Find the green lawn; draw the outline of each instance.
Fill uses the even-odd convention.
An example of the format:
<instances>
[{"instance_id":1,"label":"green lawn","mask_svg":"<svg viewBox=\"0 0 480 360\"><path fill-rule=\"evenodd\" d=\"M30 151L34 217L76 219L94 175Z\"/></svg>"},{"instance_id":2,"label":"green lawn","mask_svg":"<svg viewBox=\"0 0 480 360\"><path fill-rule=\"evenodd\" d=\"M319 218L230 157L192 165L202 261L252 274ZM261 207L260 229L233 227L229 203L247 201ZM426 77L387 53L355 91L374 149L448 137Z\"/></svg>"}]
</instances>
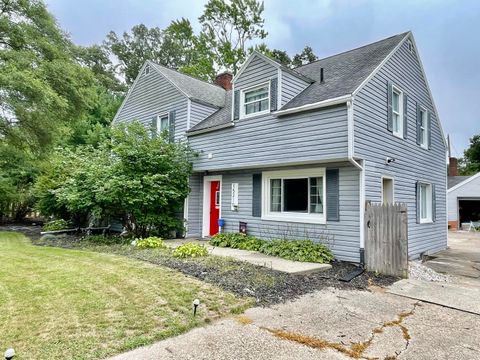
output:
<instances>
[{"instance_id":1,"label":"green lawn","mask_svg":"<svg viewBox=\"0 0 480 360\"><path fill-rule=\"evenodd\" d=\"M175 335L224 315L243 310L248 304L248 300L237 298L232 294L167 268L119 256L86 251L34 246L21 234L9 232L0 232L0 351L13 346L18 354L17 359L96 359L144 345L163 338ZM202 303L196 318L192 316L191 302L198 297Z\"/></svg>"}]
</instances>

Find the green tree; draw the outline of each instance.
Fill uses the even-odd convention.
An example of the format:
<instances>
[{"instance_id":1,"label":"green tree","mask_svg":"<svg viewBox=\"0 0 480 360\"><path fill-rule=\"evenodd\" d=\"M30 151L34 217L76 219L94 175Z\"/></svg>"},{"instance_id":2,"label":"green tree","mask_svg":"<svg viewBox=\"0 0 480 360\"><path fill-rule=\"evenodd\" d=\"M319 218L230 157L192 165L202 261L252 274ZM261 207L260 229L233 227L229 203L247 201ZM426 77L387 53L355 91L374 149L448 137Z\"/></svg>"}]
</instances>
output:
<instances>
[{"instance_id":1,"label":"green tree","mask_svg":"<svg viewBox=\"0 0 480 360\"><path fill-rule=\"evenodd\" d=\"M215 64L221 68L236 73L240 63L244 62L246 58L248 49L253 41L260 39L264 39L268 34L264 29L264 20L262 16L264 9L264 4L255 0L232 0L228 2L221 0L209 0L205 6L203 14L199 19L202 29L202 34L208 46L213 52Z\"/></svg>"},{"instance_id":2,"label":"green tree","mask_svg":"<svg viewBox=\"0 0 480 360\"><path fill-rule=\"evenodd\" d=\"M318 56L314 53L313 49L309 46L305 46L301 53L295 55L292 60L291 64L294 68L295 67L303 65L308 64L317 60L318 60Z\"/></svg>"},{"instance_id":3,"label":"green tree","mask_svg":"<svg viewBox=\"0 0 480 360\"><path fill-rule=\"evenodd\" d=\"M196 36L188 19L174 20L165 30L157 27L149 28L142 24L134 26L130 33L124 32L121 37L112 31L108 34L105 43L106 48L117 57L120 63L119 70L125 77L126 83L131 85L145 61L150 60L161 65L187 73L206 80L213 78L214 73L212 56L204 37Z\"/></svg>"},{"instance_id":4,"label":"green tree","mask_svg":"<svg viewBox=\"0 0 480 360\"><path fill-rule=\"evenodd\" d=\"M461 166L460 171L462 175L472 175L480 172L480 135L474 135L470 140L470 144L469 148L464 151L464 157L460 161Z\"/></svg>"},{"instance_id":5,"label":"green tree","mask_svg":"<svg viewBox=\"0 0 480 360\"><path fill-rule=\"evenodd\" d=\"M168 236L175 230L182 228L182 221L177 216L189 191L188 180L191 173L191 165L189 161L190 152L184 144L168 142L167 136L152 137L140 123L133 123L126 126L113 127L112 137L96 148L89 146L78 146L74 149L59 149L51 166L42 175L37 183L36 192L39 210L46 215L60 216L81 224L92 213L97 219L120 218L127 230L136 236L145 237L152 233Z\"/></svg>"}]
</instances>

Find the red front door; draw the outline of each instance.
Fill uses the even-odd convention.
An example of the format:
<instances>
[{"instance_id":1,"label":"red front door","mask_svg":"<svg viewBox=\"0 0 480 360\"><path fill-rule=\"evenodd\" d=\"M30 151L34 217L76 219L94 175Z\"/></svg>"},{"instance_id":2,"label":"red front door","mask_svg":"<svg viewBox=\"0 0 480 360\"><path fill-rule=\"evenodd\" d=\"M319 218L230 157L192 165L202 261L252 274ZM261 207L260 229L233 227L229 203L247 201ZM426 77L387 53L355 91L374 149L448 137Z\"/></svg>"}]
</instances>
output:
<instances>
[{"instance_id":1,"label":"red front door","mask_svg":"<svg viewBox=\"0 0 480 360\"><path fill-rule=\"evenodd\" d=\"M210 198L210 235L212 236L218 233L219 228L218 224L220 205L220 181L211 181Z\"/></svg>"}]
</instances>

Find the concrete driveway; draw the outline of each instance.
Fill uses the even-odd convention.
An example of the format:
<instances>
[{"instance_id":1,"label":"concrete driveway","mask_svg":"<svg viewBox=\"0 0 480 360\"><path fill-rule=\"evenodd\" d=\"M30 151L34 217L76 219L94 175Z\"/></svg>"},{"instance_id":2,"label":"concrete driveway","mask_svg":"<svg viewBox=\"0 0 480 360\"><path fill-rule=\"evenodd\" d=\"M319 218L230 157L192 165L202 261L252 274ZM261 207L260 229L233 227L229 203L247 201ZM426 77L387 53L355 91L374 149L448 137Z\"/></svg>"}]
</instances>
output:
<instances>
[{"instance_id":1,"label":"concrete driveway","mask_svg":"<svg viewBox=\"0 0 480 360\"><path fill-rule=\"evenodd\" d=\"M393 359L480 359L480 316L386 293L381 289L372 292L329 289L303 296L298 300L268 308L251 308L243 315L219 321L209 326L192 330L186 334L120 355L111 359L119 360L134 359L138 360L157 359L208 359L212 360L229 359L243 360L280 359L339 359L362 358Z\"/></svg>"},{"instance_id":2,"label":"concrete driveway","mask_svg":"<svg viewBox=\"0 0 480 360\"><path fill-rule=\"evenodd\" d=\"M456 232L450 231L448 241L448 249L439 252L432 255L425 265L440 273L451 275L457 278L456 280L462 282L468 282L471 280L480 280L480 232L472 232L460 231Z\"/></svg>"}]
</instances>

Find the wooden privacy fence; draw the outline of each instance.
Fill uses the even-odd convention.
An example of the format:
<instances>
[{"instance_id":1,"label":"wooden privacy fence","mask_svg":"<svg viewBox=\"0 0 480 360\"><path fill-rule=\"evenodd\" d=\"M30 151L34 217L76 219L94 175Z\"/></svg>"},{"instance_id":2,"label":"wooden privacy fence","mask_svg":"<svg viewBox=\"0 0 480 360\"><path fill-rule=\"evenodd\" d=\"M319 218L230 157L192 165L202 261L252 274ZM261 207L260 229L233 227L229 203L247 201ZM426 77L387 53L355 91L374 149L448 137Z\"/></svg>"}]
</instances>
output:
<instances>
[{"instance_id":1,"label":"wooden privacy fence","mask_svg":"<svg viewBox=\"0 0 480 360\"><path fill-rule=\"evenodd\" d=\"M367 203L365 214L365 263L367 270L374 271L387 275L400 276L406 278L408 275L408 223L407 208L406 204L400 203L383 205Z\"/></svg>"}]
</instances>

